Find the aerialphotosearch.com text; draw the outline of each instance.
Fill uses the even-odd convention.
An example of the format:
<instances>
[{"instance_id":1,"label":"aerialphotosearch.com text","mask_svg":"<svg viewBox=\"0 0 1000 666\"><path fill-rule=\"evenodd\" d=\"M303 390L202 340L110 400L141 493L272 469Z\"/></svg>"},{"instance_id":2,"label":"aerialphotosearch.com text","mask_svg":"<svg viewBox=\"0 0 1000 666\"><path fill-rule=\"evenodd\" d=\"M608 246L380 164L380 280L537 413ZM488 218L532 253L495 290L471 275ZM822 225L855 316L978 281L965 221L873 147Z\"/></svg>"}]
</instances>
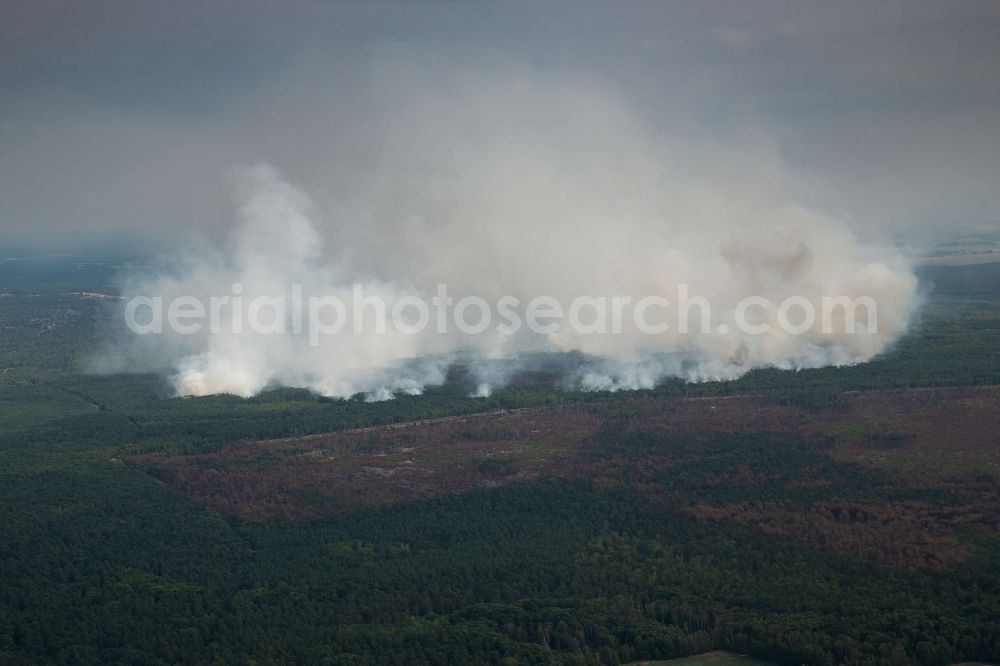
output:
<instances>
[{"instance_id":1,"label":"aerialphotosearch.com text","mask_svg":"<svg viewBox=\"0 0 1000 666\"><path fill-rule=\"evenodd\" d=\"M254 333L260 335L303 334L314 347L326 336L342 334L384 334L391 331L416 335L428 332L479 335L491 330L508 336L525 329L546 337L567 328L579 335L600 335L638 332L647 335L726 335L736 332L748 335L767 334L776 328L789 335L817 332L825 334L877 334L877 303L872 297L835 295L809 298L793 295L776 301L760 295L750 295L716 313L706 297L691 294L687 284L679 284L672 299L662 295L631 296L591 295L565 299L542 295L526 299L506 295L492 300L469 295L456 299L442 283L430 298L414 293L388 293L385 289L358 284L334 294L305 294L303 284L291 284L285 294L248 294L242 283L233 283L227 293L204 297L185 295L171 297L142 295L127 299L124 310L126 324L133 333L144 335L164 333L165 328L182 335Z\"/></svg>"}]
</instances>

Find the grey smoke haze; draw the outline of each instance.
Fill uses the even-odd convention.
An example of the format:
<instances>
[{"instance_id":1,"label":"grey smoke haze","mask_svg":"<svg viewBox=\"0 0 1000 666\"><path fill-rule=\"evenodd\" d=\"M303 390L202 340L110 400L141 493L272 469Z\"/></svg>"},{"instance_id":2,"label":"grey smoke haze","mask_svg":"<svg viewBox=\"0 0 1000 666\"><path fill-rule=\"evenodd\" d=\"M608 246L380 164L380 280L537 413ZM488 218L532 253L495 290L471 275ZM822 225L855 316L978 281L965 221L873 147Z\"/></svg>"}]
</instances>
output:
<instances>
[{"instance_id":1,"label":"grey smoke haze","mask_svg":"<svg viewBox=\"0 0 1000 666\"><path fill-rule=\"evenodd\" d=\"M3 2L0 25L0 231L140 229L171 239L201 229L221 238L230 220L223 176L233 165L268 160L328 209L353 150L370 137L355 129L356 119L395 103L419 103L422 88L438 86L458 69L484 82L500 71L518 70L559 82L587 79L621 92L647 123L703 139L748 132L762 135L793 169L796 199L843 219L859 233L875 236L889 225L978 221L998 218L995 184L1000 175L1000 9L994 1L801 3L771 2L498 3L142 2Z\"/></svg>"},{"instance_id":2,"label":"grey smoke haze","mask_svg":"<svg viewBox=\"0 0 1000 666\"><path fill-rule=\"evenodd\" d=\"M181 263L173 272L133 280L130 293L222 293L238 278L253 292L283 291L292 280L333 294L360 280L390 297L428 292L437 281L483 298L661 293L684 281L723 313L742 297L866 293L880 298L880 335L854 338L704 336L694 341L666 335L651 348L646 338L558 335L542 341L484 335L475 340L413 336L368 340L332 339L316 352L296 342L194 337L145 340L118 355L172 368L179 393L254 392L272 383L305 386L333 396L364 392L375 398L440 382L449 356L470 353L486 387L504 382L487 359L515 357L529 349L579 350L600 360L574 380L592 388L647 386L662 376L729 377L761 365L804 367L866 360L904 333L915 302L915 281L904 257L883 243L888 229L910 224L978 222L1000 218L996 187L1000 174L1000 9L994 2L783 3L235 3L72 3L45 1L4 6L0 35L0 233L147 232Z\"/></svg>"},{"instance_id":3,"label":"grey smoke haze","mask_svg":"<svg viewBox=\"0 0 1000 666\"><path fill-rule=\"evenodd\" d=\"M755 134L707 137L690 130L650 126L621 93L589 82L558 80L523 72L457 68L447 79L418 87L396 71L374 94L393 100L350 125L364 139L333 163L336 195L328 206L320 205L265 163L235 171L236 227L221 246L185 251L183 263L173 272L139 279L126 287L124 296L197 297L202 304L240 284L242 298L280 297L291 303L293 285L303 285L304 295L332 296L349 303L354 283L391 305L400 297L417 295L429 302L437 284L446 284L455 301L469 295L493 303L510 296L525 304L537 296L553 297L566 306L576 297L665 296L672 300L682 284L712 306L710 329L685 335L674 322L668 332L649 336L627 317L621 332L587 332L565 325L549 334L505 333L492 326L474 336L428 328L420 334L345 330L311 345L308 334L275 336L248 331L188 336L169 331L138 343L168 350L177 394L253 393L274 385L304 386L326 396L347 397L363 392L372 400L421 391L444 380L447 363L460 356L471 363L480 396L506 381L491 361L520 358L531 351L577 351L592 359L568 379L587 389L650 388L667 375L697 380L734 378L755 367L804 368L869 360L904 333L916 302L916 281L905 258L889 247L861 243L842 222L797 204L786 189L787 172L770 143ZM795 295L818 303L823 296L872 297L878 305L878 331L869 334L825 333L817 327L794 336L774 326L769 334L749 335L737 329L732 314L747 295L778 302ZM774 324L773 308L760 316Z\"/></svg>"}]
</instances>

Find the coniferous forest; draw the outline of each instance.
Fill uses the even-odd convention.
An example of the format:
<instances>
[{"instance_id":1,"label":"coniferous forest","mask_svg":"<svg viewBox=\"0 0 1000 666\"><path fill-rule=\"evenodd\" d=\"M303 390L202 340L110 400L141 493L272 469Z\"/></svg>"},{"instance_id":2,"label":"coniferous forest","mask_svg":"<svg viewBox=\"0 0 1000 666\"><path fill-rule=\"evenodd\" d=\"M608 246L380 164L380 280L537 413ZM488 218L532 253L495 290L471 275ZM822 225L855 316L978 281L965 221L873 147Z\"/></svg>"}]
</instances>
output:
<instances>
[{"instance_id":1,"label":"coniferous forest","mask_svg":"<svg viewBox=\"0 0 1000 666\"><path fill-rule=\"evenodd\" d=\"M428 394L377 403L324 399L304 391L273 390L254 398L172 398L159 376L93 373L86 363L108 333L109 303L79 294L105 288L111 272L54 263L33 269L28 290L23 267L6 268L0 308L0 502L4 516L0 546L0 662L14 664L59 663L616 664L726 650L778 664L936 664L1000 660L1000 544L995 390L1000 373L1000 300L962 291L970 268L937 270L938 289L917 329L889 353L865 365L796 372L762 369L731 383L667 383L652 391L597 393L565 391L543 368L485 399L472 399L461 368ZM390 470L407 462L441 479L417 485ZM956 417L939 432L925 414L941 405ZM976 268L975 284L997 286L994 265ZM327 467L313 467L317 451L336 453Z\"/></svg>"}]
</instances>

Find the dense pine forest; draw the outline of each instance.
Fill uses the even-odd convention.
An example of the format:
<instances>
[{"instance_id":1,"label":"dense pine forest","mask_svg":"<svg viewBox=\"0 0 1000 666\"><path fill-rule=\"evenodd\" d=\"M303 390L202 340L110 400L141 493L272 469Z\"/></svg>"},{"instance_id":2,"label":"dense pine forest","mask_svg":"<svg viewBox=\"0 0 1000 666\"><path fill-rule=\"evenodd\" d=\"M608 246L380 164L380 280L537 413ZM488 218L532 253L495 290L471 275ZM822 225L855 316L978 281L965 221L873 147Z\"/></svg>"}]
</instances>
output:
<instances>
[{"instance_id":1,"label":"dense pine forest","mask_svg":"<svg viewBox=\"0 0 1000 666\"><path fill-rule=\"evenodd\" d=\"M228 396L174 399L161 375L94 373L93 358L114 333L113 282L121 259L101 257L82 262L57 259L7 263L0 273L0 499L4 518L0 543L0 663L616 664L728 650L779 664L950 664L963 661L1000 661L1000 494L995 415L981 424L993 445L942 467L903 423L891 431L864 429L881 415L855 419L857 395L889 389L988 388L1000 383L1000 283L996 264L926 270L922 276L930 295L914 330L892 351L866 365L795 372L761 369L729 383L667 383L650 392L598 393L566 391L546 362L488 398L473 398L461 367L438 389L381 403L329 400L299 390L272 390L248 400ZM226 486L237 510L215 510L178 479L148 463L157 456L225 474L228 465L268 465L266 456L233 463L221 455L266 440L521 408L586 415L595 426L545 465L514 457L473 460L474 473L456 492L344 510L329 506L314 514L278 512L264 519L239 511L240 487ZM650 417L687 399L750 396L776 415L805 424L788 430L678 427ZM400 444L374 430L351 453L374 458L403 445L420 447L419 433ZM284 489L290 503L312 501L304 489ZM994 399L962 393L964 409ZM456 441L487 437L471 430L453 433ZM837 418L838 429L815 426Z\"/></svg>"}]
</instances>

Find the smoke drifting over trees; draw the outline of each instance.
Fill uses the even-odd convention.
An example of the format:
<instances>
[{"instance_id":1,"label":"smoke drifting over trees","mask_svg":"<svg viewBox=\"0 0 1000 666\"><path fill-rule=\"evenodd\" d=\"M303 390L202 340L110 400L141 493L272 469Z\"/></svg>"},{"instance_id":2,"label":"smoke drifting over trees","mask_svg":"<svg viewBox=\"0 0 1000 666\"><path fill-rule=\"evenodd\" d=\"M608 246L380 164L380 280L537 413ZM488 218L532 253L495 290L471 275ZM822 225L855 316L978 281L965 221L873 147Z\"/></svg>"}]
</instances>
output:
<instances>
[{"instance_id":1,"label":"smoke drifting over trees","mask_svg":"<svg viewBox=\"0 0 1000 666\"><path fill-rule=\"evenodd\" d=\"M183 335L171 330L131 340L151 362L169 365L178 394L197 395L224 392L250 396L269 386L298 386L339 398L361 393L378 400L443 382L448 364L460 358L480 374L480 394L506 382L524 355L537 351L579 351L586 360L566 377L571 384L590 389L648 388L667 375L697 380L734 378L757 366L800 368L867 361L905 333L918 300L917 282L905 258L892 248L860 242L844 223L797 203L788 186L789 177L771 143L759 132L743 132L724 139L665 124L655 127L624 95L593 83L560 81L523 73L475 79L458 76L428 89L391 80L371 88L337 127L358 138L326 164L328 188L307 194L288 182L275 167L264 164L234 169L237 219L225 242L178 253L172 271L136 277L126 287L124 296L183 297L234 296L234 284L245 303L259 297L282 299L283 334L226 331ZM292 321L308 306L286 306L297 297L334 297L349 305L359 283L366 297L380 297L390 312L402 298L431 301L439 284L446 284L453 302L476 296L492 306L507 296L522 307L540 295L566 306L581 296L590 299L577 318L592 325L605 314L600 301L662 297L671 303L649 308L644 320L669 324L666 332L644 332L630 313L620 318L620 331L563 323L554 331L509 330L495 314L482 332L441 331L432 323L421 332L346 328L318 338ZM868 311L834 311L830 333L819 322L793 334L778 327L776 305L790 298L804 299L820 310L823 297L870 298L877 306L877 331L868 330ZM750 296L775 305L753 307L750 320L770 326L767 333L748 333L736 325L740 303ZM679 308L678 293L708 304L707 328L700 327L703 307ZM677 319L686 310L693 322L686 334ZM482 315L471 307L464 318L475 324ZM844 315L855 320L856 332L848 334ZM222 320L231 318L231 305L222 305Z\"/></svg>"}]
</instances>

